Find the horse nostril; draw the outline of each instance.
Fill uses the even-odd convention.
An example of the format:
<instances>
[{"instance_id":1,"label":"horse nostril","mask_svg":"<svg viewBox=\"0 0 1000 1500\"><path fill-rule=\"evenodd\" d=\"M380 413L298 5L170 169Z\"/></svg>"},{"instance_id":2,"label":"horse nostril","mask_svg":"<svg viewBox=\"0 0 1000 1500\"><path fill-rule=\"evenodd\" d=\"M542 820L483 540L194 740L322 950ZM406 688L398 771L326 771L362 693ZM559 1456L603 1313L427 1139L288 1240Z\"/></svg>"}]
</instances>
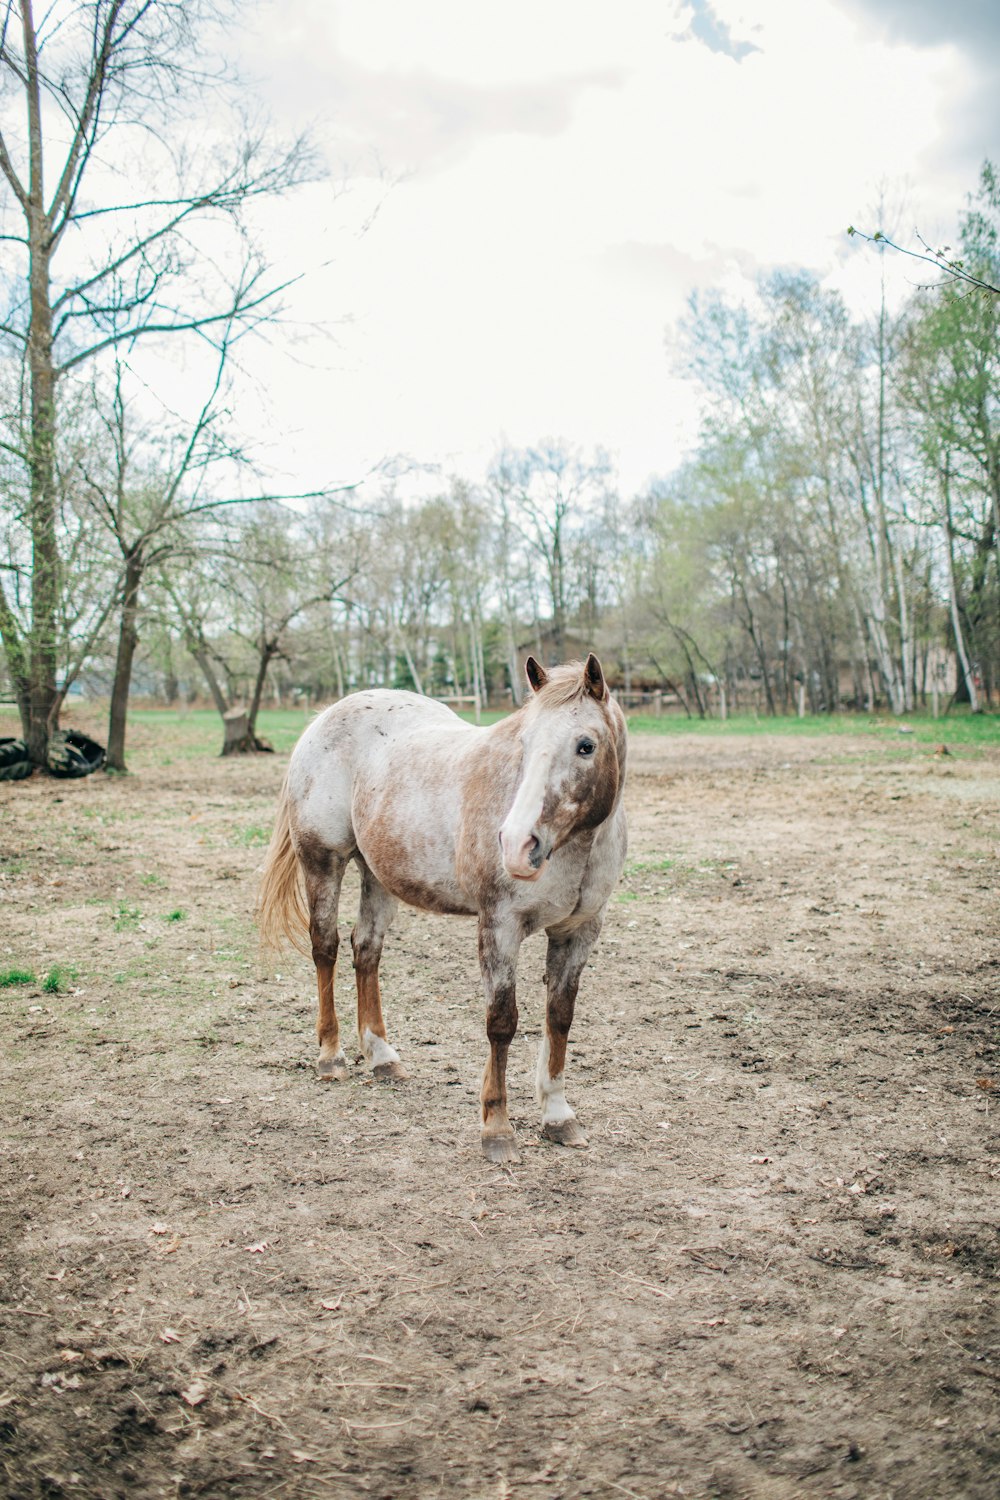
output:
<instances>
[{"instance_id":1,"label":"horse nostril","mask_svg":"<svg viewBox=\"0 0 1000 1500\"><path fill-rule=\"evenodd\" d=\"M539 869L544 859L539 838L533 835L530 840L528 857L529 863L534 869Z\"/></svg>"}]
</instances>

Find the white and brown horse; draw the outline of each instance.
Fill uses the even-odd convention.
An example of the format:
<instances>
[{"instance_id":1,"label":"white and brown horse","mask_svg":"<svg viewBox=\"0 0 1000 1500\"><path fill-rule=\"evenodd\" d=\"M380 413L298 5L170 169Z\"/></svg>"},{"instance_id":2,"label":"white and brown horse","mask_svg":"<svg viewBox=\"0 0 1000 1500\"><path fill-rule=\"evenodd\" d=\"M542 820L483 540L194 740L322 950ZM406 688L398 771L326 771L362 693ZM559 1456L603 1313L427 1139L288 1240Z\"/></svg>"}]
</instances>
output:
<instances>
[{"instance_id":1,"label":"white and brown horse","mask_svg":"<svg viewBox=\"0 0 1000 1500\"><path fill-rule=\"evenodd\" d=\"M584 1146L587 1141L564 1095L564 1061L580 977L625 860L627 833L622 799L626 753L626 722L608 691L597 657L546 671L529 657L526 674L533 693L519 710L490 728L468 726L443 705L408 692L362 691L335 704L310 724L293 751L263 874L257 910L264 940L273 943L287 936L305 950L307 931L318 980L319 1074L330 1081L349 1076L334 1005L339 895L346 864L353 858L361 874L360 910L352 935L361 1046L376 1078L405 1078L406 1073L384 1030L378 974L383 941L399 900L428 911L479 916L479 954L487 1001L486 1028L490 1051L481 1089L483 1150L490 1161L510 1161L517 1151L506 1103L506 1061L518 1020L514 975L523 938L544 928L548 938L546 1029L538 1060L537 1085L544 1137L567 1145Z\"/></svg>"}]
</instances>

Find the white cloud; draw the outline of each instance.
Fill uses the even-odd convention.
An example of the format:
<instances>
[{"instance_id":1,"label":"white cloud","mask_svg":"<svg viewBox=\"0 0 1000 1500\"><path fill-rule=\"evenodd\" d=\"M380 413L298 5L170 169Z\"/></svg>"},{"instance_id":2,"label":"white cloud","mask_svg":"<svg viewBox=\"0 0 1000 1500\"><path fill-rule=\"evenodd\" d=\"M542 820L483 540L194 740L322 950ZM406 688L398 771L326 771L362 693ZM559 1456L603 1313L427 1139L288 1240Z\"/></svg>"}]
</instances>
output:
<instances>
[{"instance_id":1,"label":"white cloud","mask_svg":"<svg viewBox=\"0 0 1000 1500\"><path fill-rule=\"evenodd\" d=\"M332 161L343 143L369 145L392 173L406 168L365 237L351 237L381 189L372 185L338 203L318 192L281 210L282 235L313 264L335 260L303 284L298 312L304 325L350 318L334 346L314 338L304 348L314 367L306 379L279 350L256 363L269 382L286 466L308 469L312 478L356 473L385 454L406 449L419 459L472 468L502 434L518 444L549 434L616 450L627 488L671 466L694 433L694 397L671 373L663 337L697 284L737 285L758 266L802 264L834 278L860 302L877 295L877 268L844 233L875 199L879 182L917 182L910 213L932 236L945 231L972 182L967 161L951 162L944 132L974 73L969 59L953 45L917 45L872 23L853 0L757 0L753 7L727 0L706 7L730 51L697 40L695 7L646 1L619 8L571 0L496 5L396 0L286 0L253 59L275 107L290 118L319 117Z\"/></svg>"}]
</instances>

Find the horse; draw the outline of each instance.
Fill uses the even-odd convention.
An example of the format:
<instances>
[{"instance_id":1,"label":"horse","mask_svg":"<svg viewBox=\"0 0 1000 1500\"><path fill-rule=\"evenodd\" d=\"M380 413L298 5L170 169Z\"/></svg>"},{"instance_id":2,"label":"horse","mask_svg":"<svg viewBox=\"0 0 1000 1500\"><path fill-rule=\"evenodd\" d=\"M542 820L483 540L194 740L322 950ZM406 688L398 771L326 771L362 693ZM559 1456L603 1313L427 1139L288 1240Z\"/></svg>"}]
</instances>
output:
<instances>
[{"instance_id":1,"label":"horse","mask_svg":"<svg viewBox=\"0 0 1000 1500\"><path fill-rule=\"evenodd\" d=\"M564 1074L567 1044L580 980L626 858L627 828L623 802L627 741L624 714L609 693L600 662L593 656L546 671L532 656L525 663L529 693L521 707L490 727L469 726L443 704L411 692L379 689L356 691L321 713L302 734L291 756L260 884L257 908L262 941L274 947L286 937L314 959L318 992L318 1077L336 1084L350 1076L334 1003L340 885L350 859L361 874L360 910L351 935L361 1048L376 1079L404 1079L407 1072L385 1031L378 971L383 942L399 901L430 912L476 916L489 1048L481 1089L481 1149L492 1163L516 1160L516 1139L507 1111L506 1063L517 1025L516 970L521 941L542 929L547 934L545 1031L538 1056L536 1083L544 1139L581 1148L588 1141L565 1097Z\"/></svg>"}]
</instances>

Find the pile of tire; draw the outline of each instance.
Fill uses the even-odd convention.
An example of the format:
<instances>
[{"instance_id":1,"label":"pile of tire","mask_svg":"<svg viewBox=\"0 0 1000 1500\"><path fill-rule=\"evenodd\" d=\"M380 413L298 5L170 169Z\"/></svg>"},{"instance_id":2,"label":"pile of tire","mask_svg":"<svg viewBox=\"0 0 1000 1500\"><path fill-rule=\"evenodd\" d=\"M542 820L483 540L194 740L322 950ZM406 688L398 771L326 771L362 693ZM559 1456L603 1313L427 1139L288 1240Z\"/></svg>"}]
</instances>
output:
<instances>
[{"instance_id":1,"label":"pile of tire","mask_svg":"<svg viewBox=\"0 0 1000 1500\"><path fill-rule=\"evenodd\" d=\"M5 737L0 739L0 781L15 781L28 778L34 769L29 756L26 742L21 739Z\"/></svg>"},{"instance_id":2,"label":"pile of tire","mask_svg":"<svg viewBox=\"0 0 1000 1500\"><path fill-rule=\"evenodd\" d=\"M62 778L79 778L90 774L104 766L106 755L105 748L79 731L67 730L54 732L49 738L47 752L47 770L54 776Z\"/></svg>"},{"instance_id":3,"label":"pile of tire","mask_svg":"<svg viewBox=\"0 0 1000 1500\"><path fill-rule=\"evenodd\" d=\"M57 731L49 737L46 766L50 774L58 778L79 778L93 773L104 765L106 756L105 748L77 730ZM22 739L0 737L0 782L27 779L34 770L26 742Z\"/></svg>"}]
</instances>

